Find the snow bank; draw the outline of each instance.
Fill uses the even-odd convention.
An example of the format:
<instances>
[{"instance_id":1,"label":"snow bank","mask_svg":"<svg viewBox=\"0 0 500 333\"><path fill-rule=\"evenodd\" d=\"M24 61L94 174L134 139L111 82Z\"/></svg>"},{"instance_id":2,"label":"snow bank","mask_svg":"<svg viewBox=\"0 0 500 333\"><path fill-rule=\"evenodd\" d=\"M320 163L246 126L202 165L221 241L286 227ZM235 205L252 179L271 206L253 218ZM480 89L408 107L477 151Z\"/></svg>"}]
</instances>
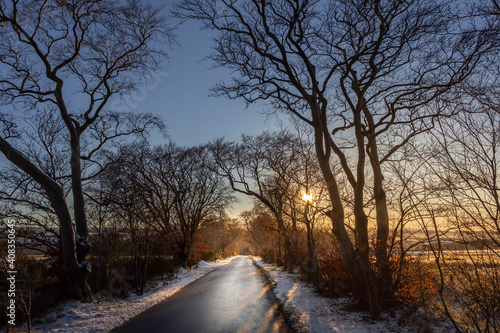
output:
<instances>
[{"instance_id":1,"label":"snow bank","mask_svg":"<svg viewBox=\"0 0 500 333\"><path fill-rule=\"evenodd\" d=\"M265 263L258 257L254 257L255 263L264 270L266 275L272 281L274 293L290 316L290 320L298 332L324 333L331 332L367 333L378 332L382 333L391 332L421 332L426 324L419 318L405 318L401 311L392 315L383 314L381 320L377 321L371 319L367 314L350 310L353 300L346 298L327 298L318 295L310 284L300 280L300 275L287 273L282 268ZM439 323L440 327L433 327L433 332L449 332L453 330L442 323Z\"/></svg>"},{"instance_id":2,"label":"snow bank","mask_svg":"<svg viewBox=\"0 0 500 333\"><path fill-rule=\"evenodd\" d=\"M221 266L228 264L233 258L208 263L206 262L199 263L190 270L181 268L176 271L176 277L171 280L163 280L157 281L144 292L142 296L132 294L125 299L117 299L99 295L95 295L95 301L91 303L82 303L75 301L66 302L56 307L40 318L33 320L32 332L70 332L74 333L93 332L106 332L122 324L129 319L171 296L188 284ZM24 328L18 332L26 332Z\"/></svg>"},{"instance_id":3,"label":"snow bank","mask_svg":"<svg viewBox=\"0 0 500 333\"><path fill-rule=\"evenodd\" d=\"M208 265L210 265L210 264L202 260L200 260L195 266L199 268L204 267Z\"/></svg>"}]
</instances>

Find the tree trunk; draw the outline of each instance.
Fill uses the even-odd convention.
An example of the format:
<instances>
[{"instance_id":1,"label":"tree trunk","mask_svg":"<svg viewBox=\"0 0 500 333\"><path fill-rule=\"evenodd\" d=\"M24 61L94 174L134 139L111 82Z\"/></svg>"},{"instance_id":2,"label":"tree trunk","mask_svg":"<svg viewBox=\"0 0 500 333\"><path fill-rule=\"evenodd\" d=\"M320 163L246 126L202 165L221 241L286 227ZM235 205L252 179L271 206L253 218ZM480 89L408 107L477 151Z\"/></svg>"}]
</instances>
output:
<instances>
[{"instance_id":1,"label":"tree trunk","mask_svg":"<svg viewBox=\"0 0 500 333\"><path fill-rule=\"evenodd\" d=\"M87 240L88 236L88 229L86 217L85 204L82 182L81 162L81 158L80 137L77 135L72 135L71 142L71 157L70 161L72 181L72 189L74 204L74 215L77 235Z\"/></svg>"},{"instance_id":2,"label":"tree trunk","mask_svg":"<svg viewBox=\"0 0 500 333\"><path fill-rule=\"evenodd\" d=\"M292 230L292 235L290 235L285 225L281 214L276 215L278 227L284 237L285 248L284 259L284 268L290 272L292 272L298 265L296 260L297 256L294 249L294 236Z\"/></svg>"},{"instance_id":3,"label":"tree trunk","mask_svg":"<svg viewBox=\"0 0 500 333\"><path fill-rule=\"evenodd\" d=\"M52 207L56 213L60 224L59 228L60 232L61 244L63 255L64 273L70 289L70 293L75 297L84 301L90 301L92 297L91 291L87 281L87 274L88 272L86 264L82 263L79 264L77 260L77 247L75 237L75 233L73 228L70 214L62 190L58 191L50 191L48 194Z\"/></svg>"},{"instance_id":4,"label":"tree trunk","mask_svg":"<svg viewBox=\"0 0 500 333\"><path fill-rule=\"evenodd\" d=\"M382 297L382 301L386 300L390 300L394 298L394 292L392 288L392 270L388 255L389 221L387 206L386 195L383 189L383 176L377 152L377 148L375 138L372 138L370 146L370 160L374 175L374 197L376 210L377 232L377 237L375 247L375 254L377 261L378 278L379 282L380 296Z\"/></svg>"},{"instance_id":5,"label":"tree trunk","mask_svg":"<svg viewBox=\"0 0 500 333\"><path fill-rule=\"evenodd\" d=\"M147 232L145 235L146 240L145 249L145 254L144 261L142 269L141 285L140 294L142 295L144 291L144 288L146 284L147 276L148 265L149 259L149 235Z\"/></svg>"},{"instance_id":6,"label":"tree trunk","mask_svg":"<svg viewBox=\"0 0 500 333\"><path fill-rule=\"evenodd\" d=\"M72 225L71 216L65 198L63 189L52 179L30 161L22 154L0 136L0 150L12 163L25 172L43 187L49 199L51 206L54 210L59 222L61 245L63 256L64 273L71 295L79 299L87 301L92 297L91 292L86 280L87 273L87 269L86 265L79 265L77 259L75 232Z\"/></svg>"},{"instance_id":7,"label":"tree trunk","mask_svg":"<svg viewBox=\"0 0 500 333\"><path fill-rule=\"evenodd\" d=\"M337 183L330 166L330 138L326 124L326 119L318 119L319 110L313 109L313 117L315 124L314 129L315 133L315 147L316 153L323 177L324 177L332 206L332 210L327 213L332 222L332 231L336 238L349 274L355 283L358 293L357 297L363 306L366 307L372 316L377 317L380 313L380 306L378 300L378 294L369 261L367 242L367 232L363 234L363 230L356 230L362 233L361 238L363 245L360 249L355 249L344 225L344 211ZM356 227L361 227L365 224L362 218L364 214L359 214L359 208L356 218Z\"/></svg>"},{"instance_id":8,"label":"tree trunk","mask_svg":"<svg viewBox=\"0 0 500 333\"><path fill-rule=\"evenodd\" d=\"M194 237L191 233L191 232L187 231L184 237L183 236L182 244L180 244L180 255L179 262L183 267L187 267L189 258L193 255L194 251Z\"/></svg>"},{"instance_id":9,"label":"tree trunk","mask_svg":"<svg viewBox=\"0 0 500 333\"><path fill-rule=\"evenodd\" d=\"M308 281L314 284L314 285L318 285L320 281L316 252L313 235L313 230L311 224L312 223L308 220L306 215L306 225L307 239L308 253L308 257L304 263L305 267L302 269L306 271L308 277Z\"/></svg>"}]
</instances>

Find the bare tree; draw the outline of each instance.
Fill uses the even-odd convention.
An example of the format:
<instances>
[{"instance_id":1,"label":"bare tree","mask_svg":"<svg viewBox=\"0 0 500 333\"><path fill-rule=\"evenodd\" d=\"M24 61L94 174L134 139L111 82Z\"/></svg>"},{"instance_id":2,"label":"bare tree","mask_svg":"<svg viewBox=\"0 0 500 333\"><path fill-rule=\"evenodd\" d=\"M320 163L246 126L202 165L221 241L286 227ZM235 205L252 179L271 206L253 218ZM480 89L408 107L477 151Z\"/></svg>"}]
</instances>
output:
<instances>
[{"instance_id":1,"label":"bare tree","mask_svg":"<svg viewBox=\"0 0 500 333\"><path fill-rule=\"evenodd\" d=\"M500 225L498 219L500 212L498 168L499 159L498 152L498 138L500 126L500 116L494 111L490 110L483 113L465 113L451 120L440 122L440 131L436 133L432 141L434 155L433 166L446 190L446 200L443 204L455 206L461 214L458 222L463 232L469 234L470 240L478 243L486 248L496 252L500 246Z\"/></svg>"},{"instance_id":2,"label":"bare tree","mask_svg":"<svg viewBox=\"0 0 500 333\"><path fill-rule=\"evenodd\" d=\"M268 210L265 210L262 203L256 204L252 210L243 212L241 216L246 234L247 237L253 245L254 253L262 256L264 260L272 262L280 263L282 259L281 258L283 237L281 235L280 230L276 228L275 218L270 214Z\"/></svg>"},{"instance_id":3,"label":"bare tree","mask_svg":"<svg viewBox=\"0 0 500 333\"><path fill-rule=\"evenodd\" d=\"M330 203L322 175L314 151L314 144L311 138L312 134L310 128L304 126L304 124L297 123L296 128L298 136L293 148L295 154L293 163L299 166L287 175L292 181L292 190L287 199L289 206L285 213L289 218L297 220L305 228L307 248L307 256L301 260L301 268L307 279L317 285L320 278L318 268L317 247L318 249L317 235L318 229L325 221L326 214L331 208Z\"/></svg>"},{"instance_id":4,"label":"bare tree","mask_svg":"<svg viewBox=\"0 0 500 333\"><path fill-rule=\"evenodd\" d=\"M4 205L0 216L16 218L19 222L19 226L29 227L20 229L21 237L31 240L24 245L28 248L38 250L53 255L59 253L59 233L57 229L57 219L44 190L36 181L20 169L14 166L4 166L2 170L0 185L0 199ZM27 129L16 127L18 136L10 138L10 142L15 142L26 147L23 153L39 166L41 170L51 178L56 181L66 194L71 188L69 176L69 166L63 161L69 156L68 151L63 144L65 138L63 124L48 110L39 111L35 119L33 112L27 112L24 122Z\"/></svg>"},{"instance_id":5,"label":"bare tree","mask_svg":"<svg viewBox=\"0 0 500 333\"><path fill-rule=\"evenodd\" d=\"M305 160L299 158L299 153L302 145L299 139L289 133L284 131L277 133L270 133L266 132L256 137L243 135L241 144L225 142L221 140L217 140L210 146L211 152L218 166L219 172L228 179L231 186L234 191L250 196L264 205L271 212L275 219L277 229L285 240L285 267L290 270L294 270L300 266L300 256L298 252L298 237L297 230L299 219L298 212L295 208L296 203L302 196L304 191L309 184L298 184L293 181L299 178L304 179L307 171L301 163Z\"/></svg>"},{"instance_id":6,"label":"bare tree","mask_svg":"<svg viewBox=\"0 0 500 333\"><path fill-rule=\"evenodd\" d=\"M173 143L163 146L151 147L145 144L122 147L117 155L122 155L120 163L108 171L106 179L112 183L108 190L108 197L117 202L121 201L117 193L122 184L128 183L133 184L134 191L128 191L127 197L132 196L142 208L136 217L139 221L142 215L149 217L148 221L141 222L143 228L148 228L159 231L169 239L164 239L175 242L175 255L178 263L185 266L193 253L195 236L204 223L219 221L218 216L234 201L224 180L215 170L216 168L205 146L191 147L180 147ZM128 202L123 202L122 207L130 206ZM126 177L126 181L121 181L119 177ZM115 173L116 177L109 177Z\"/></svg>"},{"instance_id":7,"label":"bare tree","mask_svg":"<svg viewBox=\"0 0 500 333\"><path fill-rule=\"evenodd\" d=\"M429 140L432 146L429 150L432 154L428 161L427 167L430 175L437 180L433 188L440 192L437 201L441 209L444 221L451 230L451 235L446 238L448 243L452 243L457 251L441 251L440 264L453 280L445 283L447 295L441 297L443 305L453 300L460 305L448 313L449 318L462 324L465 331L493 332L500 328L500 277L497 272L500 262L500 225L498 219L500 212L499 190L498 186L499 158L498 154L500 122L498 113L490 107L490 103L484 104L471 103L469 111L450 119L440 120L438 129ZM490 101L496 100L494 96L489 96Z\"/></svg>"},{"instance_id":8,"label":"bare tree","mask_svg":"<svg viewBox=\"0 0 500 333\"><path fill-rule=\"evenodd\" d=\"M0 67L2 74L0 81L0 101L14 105L14 109L7 112L14 113L19 109L42 108L47 104L62 120L67 130L72 193L74 206L75 231L66 203L64 191L32 161L27 158L4 137L0 137L0 148L9 160L40 184L50 199L51 205L57 214L60 225L64 260L77 297L89 298L90 293L85 281L84 266L88 232L82 181L82 136L97 122L112 95L130 93L136 86L138 75L157 68L164 55L163 46L158 47L158 41L170 40L171 33L159 11L139 1L111 2L83 1L68 2L52 1L0 1ZM77 107L67 101L76 101ZM81 244L84 249L76 251Z\"/></svg>"},{"instance_id":9,"label":"bare tree","mask_svg":"<svg viewBox=\"0 0 500 333\"><path fill-rule=\"evenodd\" d=\"M71 190L71 174L70 167L66 162L69 158L69 148L66 143L68 139L63 121L51 110L29 110L22 119L25 126L17 129L19 136L15 138L11 138L11 142L23 147L23 154L38 165L40 169L57 182L63 189L66 196ZM150 114L138 114L106 112L88 130L89 138L84 138L84 146L82 153L84 181L92 180L113 163L120 159L120 155L112 153L117 143L130 139L134 136L144 137L153 127L164 128L163 122L157 117ZM60 238L54 228L57 227L57 221L48 222L53 218L53 212L42 188L20 169L13 165L2 168L2 180L0 184L0 198L5 204L5 208L2 213L12 217L18 216L20 225L27 226L32 226L43 229L48 235L54 233L55 238ZM42 232L39 236L26 238L37 241L43 241L45 235ZM43 243L50 247L55 244ZM35 244L31 244L36 248L41 248Z\"/></svg>"},{"instance_id":10,"label":"bare tree","mask_svg":"<svg viewBox=\"0 0 500 333\"><path fill-rule=\"evenodd\" d=\"M192 256L194 247L194 238L201 224L215 218L226 209L233 199L222 177L212 170L216 166L211 164L211 160L207 148L202 146L189 148L178 147L173 144L165 147L158 162L166 164L166 181L172 192L172 199L173 217L171 221L174 230L177 234L177 239L179 262L186 267L188 259Z\"/></svg>"},{"instance_id":11,"label":"bare tree","mask_svg":"<svg viewBox=\"0 0 500 333\"><path fill-rule=\"evenodd\" d=\"M443 112L431 113L424 106L430 101L438 99L469 74L489 41L482 33L465 31L466 22L457 20L448 3L423 0L407 2L355 1L311 1L305 0L255 1L217 1L185 0L178 7L177 13L180 17L201 20L205 28L218 31L213 53L209 56L217 65L233 69L235 74L232 81L216 85L214 94L243 99L249 103L265 99L278 111L284 111L313 127L316 155L329 193L332 209L328 214L332 222L332 228L352 277L363 292L358 297L372 315L378 316L384 301L392 298L391 271L387 253L387 240L390 232L385 190L383 163L413 137L433 127L433 120ZM338 179L331 164L334 155L353 192L354 241L345 225L345 209L341 196ZM376 268L370 264L369 222L372 217L365 210L366 195L373 201L376 236L374 247ZM399 126L399 135L389 137L388 129ZM371 186L368 182L367 173L371 173Z\"/></svg>"},{"instance_id":12,"label":"bare tree","mask_svg":"<svg viewBox=\"0 0 500 333\"><path fill-rule=\"evenodd\" d=\"M225 255L226 252L229 246L237 240L241 235L241 231L242 231L239 220L230 218L226 215L222 215L201 226L200 233L206 237L207 245L213 250L217 251L216 255Z\"/></svg>"},{"instance_id":13,"label":"bare tree","mask_svg":"<svg viewBox=\"0 0 500 333\"><path fill-rule=\"evenodd\" d=\"M100 207L104 206L111 212L108 221L117 225L120 232L124 233L128 250L133 263L133 270L129 273L133 274L136 291L142 293L145 285L150 252L150 228L154 218L147 206L144 199L147 194L147 187L142 176L143 167L150 162L150 149L145 141L121 147L111 159L117 161L99 175L99 182L93 186L93 192L102 190L101 199L93 195L92 200Z\"/></svg>"}]
</instances>

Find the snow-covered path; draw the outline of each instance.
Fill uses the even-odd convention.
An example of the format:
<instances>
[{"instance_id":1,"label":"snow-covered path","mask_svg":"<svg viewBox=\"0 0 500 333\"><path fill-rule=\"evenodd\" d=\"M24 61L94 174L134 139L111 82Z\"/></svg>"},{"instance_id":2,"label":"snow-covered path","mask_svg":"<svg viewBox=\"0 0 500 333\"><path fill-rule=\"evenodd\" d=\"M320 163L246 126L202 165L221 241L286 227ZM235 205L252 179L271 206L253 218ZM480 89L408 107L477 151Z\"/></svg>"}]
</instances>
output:
<instances>
[{"instance_id":1,"label":"snow-covered path","mask_svg":"<svg viewBox=\"0 0 500 333\"><path fill-rule=\"evenodd\" d=\"M391 316L387 315L380 321L374 321L364 314L347 310L346 306L353 300L345 299L332 299L319 296L315 293L312 287L300 280L297 275L286 273L279 267L267 264L255 256L257 266L262 267L268 277L274 283L274 293L285 309L298 332L309 332L313 333L340 332L356 333L363 332L419 332L428 325L437 333L452 332L451 328L447 323L424 319L420 311L413 314L409 317L402 311ZM66 302L51 310L43 316L33 321L32 332L68 332L75 333L98 332L107 332L175 294L185 286L214 270L229 263L236 257L211 263L201 262L197 266L188 271L183 269L179 270L176 277L172 280L159 280L154 284L141 296L133 294L125 299L117 299L96 295L96 300L91 303L82 303L74 301ZM10 331L12 332L26 332L26 328L22 327Z\"/></svg>"},{"instance_id":2,"label":"snow-covered path","mask_svg":"<svg viewBox=\"0 0 500 333\"><path fill-rule=\"evenodd\" d=\"M194 282L163 302L140 314L112 332L119 333L154 332L211 333L231 332L246 333L290 333L289 328L278 310L279 305L266 280L248 257L237 257L229 264L213 272Z\"/></svg>"},{"instance_id":3,"label":"snow-covered path","mask_svg":"<svg viewBox=\"0 0 500 333\"><path fill-rule=\"evenodd\" d=\"M140 296L133 294L124 299L111 299L97 295L95 301L91 303L82 303L75 301L70 301L62 304L56 307L40 318L33 321L32 332L66 332L77 333L100 332L107 332L114 328L123 324L124 322L160 302L175 294L185 286L198 279L217 268L225 265L232 261L235 257L208 263L203 261L189 271L182 269L178 270L176 278L172 280L160 280L148 288L149 290ZM26 332L25 327L11 332Z\"/></svg>"}]
</instances>

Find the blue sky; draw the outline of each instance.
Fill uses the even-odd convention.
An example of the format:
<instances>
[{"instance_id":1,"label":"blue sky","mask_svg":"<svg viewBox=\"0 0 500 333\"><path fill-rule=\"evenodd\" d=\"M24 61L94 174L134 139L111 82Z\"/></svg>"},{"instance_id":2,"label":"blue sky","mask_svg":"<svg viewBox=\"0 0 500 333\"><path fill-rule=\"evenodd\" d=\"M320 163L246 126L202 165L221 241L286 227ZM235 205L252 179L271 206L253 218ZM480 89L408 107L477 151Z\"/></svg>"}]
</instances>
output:
<instances>
[{"instance_id":1,"label":"blue sky","mask_svg":"<svg viewBox=\"0 0 500 333\"><path fill-rule=\"evenodd\" d=\"M203 60L211 51L211 31L201 30L199 22L189 21L179 27L176 33L180 45L173 48L169 53L169 61L164 70L154 74L147 80L146 89L140 89L140 93L127 97L123 100L114 102L119 106L138 112L152 112L163 117L167 125L167 131L169 138L178 144L187 146L203 144L220 137L224 137L229 140L239 140L242 133L256 135L265 130L279 130L280 122L274 117L269 118L261 112L267 107L262 104L247 107L242 100L232 100L222 97L209 97L209 88L221 80L230 78L229 71L221 68L213 69L210 60ZM249 198L243 195L238 195L239 203L234 204L230 212L231 216L236 217L239 213L252 207ZM154 135L152 144L160 144L164 142L162 138Z\"/></svg>"},{"instance_id":2,"label":"blue sky","mask_svg":"<svg viewBox=\"0 0 500 333\"><path fill-rule=\"evenodd\" d=\"M265 109L265 105L253 105L247 108L242 100L232 100L222 97L209 97L209 88L221 80L230 78L230 73L224 69L208 69L213 66L210 60L201 60L211 52L210 31L200 30L198 22L188 21L179 27L176 33L180 45L169 51L170 59L165 69L161 72L150 77L147 89L141 89L141 94L126 97L133 103L121 102L120 106L128 107L133 106L132 111L151 112L163 116L168 127L168 133L171 139L181 145L198 145L222 136L230 140L238 140L242 133L251 134L257 134L266 129L278 129L279 125L275 117L267 118L261 111Z\"/></svg>"},{"instance_id":3,"label":"blue sky","mask_svg":"<svg viewBox=\"0 0 500 333\"><path fill-rule=\"evenodd\" d=\"M188 21L181 25L176 32L179 45L168 51L170 59L163 70L147 76L137 92L121 98L116 97L110 101L109 107L120 110L136 112L151 112L162 117L167 125L167 133L170 139L180 145L187 146L203 144L220 137L224 137L229 140L239 140L242 133L256 135L265 130L279 130L280 122L274 117L269 118L261 112L267 107L263 104L253 105L247 108L242 100L232 100L222 97L209 97L209 90L216 82L232 77L227 69L210 69L213 64L208 60L203 60L211 51L212 42L210 31L200 30L200 22ZM243 200L243 205L236 205L232 215L239 213L243 208L249 209L248 200ZM153 145L166 143L165 139L159 135L154 135L151 140ZM0 166L8 163L4 156L0 153ZM166 14L171 1L164 0L167 5ZM159 2L153 2L156 7Z\"/></svg>"},{"instance_id":4,"label":"blue sky","mask_svg":"<svg viewBox=\"0 0 500 333\"><path fill-rule=\"evenodd\" d=\"M161 72L152 74L136 95L127 96L123 99L114 101L115 105L139 112L152 112L162 117L166 121L169 138L178 144L187 146L203 144L220 137L237 141L243 133L252 135L256 135L265 130L280 130L281 122L275 117L268 117L261 112L267 107L263 104L246 107L242 100L232 100L222 97L209 97L209 90L215 83L231 77L230 72L221 68L213 69L210 60L203 60L211 51L211 31L201 30L199 22L189 21L179 27L176 33L180 45L169 51L169 62ZM236 217L239 213L252 207L249 198L243 195L236 195L240 203L234 204L229 215ZM158 136L153 136L152 144L162 144L165 140Z\"/></svg>"}]
</instances>

